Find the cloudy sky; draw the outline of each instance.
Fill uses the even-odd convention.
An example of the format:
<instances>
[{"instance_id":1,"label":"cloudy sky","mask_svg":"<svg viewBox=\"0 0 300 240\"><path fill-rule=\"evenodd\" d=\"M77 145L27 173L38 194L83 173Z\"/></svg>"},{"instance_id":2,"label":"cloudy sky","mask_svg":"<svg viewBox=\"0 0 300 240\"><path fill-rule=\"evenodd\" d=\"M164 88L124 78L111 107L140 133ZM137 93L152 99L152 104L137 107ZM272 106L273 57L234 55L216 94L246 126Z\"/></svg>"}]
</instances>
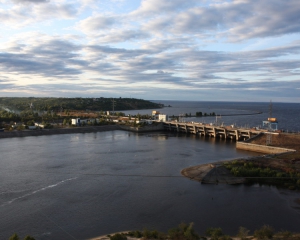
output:
<instances>
[{"instance_id":1,"label":"cloudy sky","mask_svg":"<svg viewBox=\"0 0 300 240\"><path fill-rule=\"evenodd\" d=\"M153 100L237 101L292 102L300 102L300 0L294 0L0 0L0 96L85 97L129 97Z\"/></svg>"}]
</instances>

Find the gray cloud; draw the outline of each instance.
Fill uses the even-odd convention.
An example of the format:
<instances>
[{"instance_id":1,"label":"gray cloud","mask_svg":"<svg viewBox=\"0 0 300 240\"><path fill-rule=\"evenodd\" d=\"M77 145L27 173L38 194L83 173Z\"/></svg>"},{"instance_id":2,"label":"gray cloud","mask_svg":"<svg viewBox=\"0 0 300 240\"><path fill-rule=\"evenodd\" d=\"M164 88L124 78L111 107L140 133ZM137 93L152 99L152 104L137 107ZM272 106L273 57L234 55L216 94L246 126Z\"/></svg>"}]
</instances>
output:
<instances>
[{"instance_id":1,"label":"gray cloud","mask_svg":"<svg viewBox=\"0 0 300 240\"><path fill-rule=\"evenodd\" d=\"M0 68L7 72L16 73L31 74L42 75L47 77L56 76L62 76L77 75L81 73L80 69L74 67L75 65L80 66L87 65L87 63L76 59L79 55L73 52L77 52L81 48L69 42L61 40L49 40L48 42L44 42L24 47L24 46L15 49L21 49L22 51L18 53L0 53Z\"/></svg>"},{"instance_id":2,"label":"gray cloud","mask_svg":"<svg viewBox=\"0 0 300 240\"><path fill-rule=\"evenodd\" d=\"M257 0L253 0L235 1L223 3L218 3L205 6L198 6L193 2L187 5L187 8L179 8L179 12L175 12L176 7L176 3L171 3L168 1L161 1L161 4L153 0L157 4L152 7L146 4L134 13L144 16L144 12L157 12L161 13L166 10L172 11L168 16L163 14L155 18L150 18L144 25L145 28L157 33L164 31L179 34L185 34L208 33L219 38L224 37L231 41L240 41L248 39L260 37L277 36L290 33L298 33L300 30L300 23L298 20L298 14L300 10L300 6L297 0L292 0L288 1L282 0L267 0L263 1ZM178 0L177 2L183 2Z\"/></svg>"}]
</instances>

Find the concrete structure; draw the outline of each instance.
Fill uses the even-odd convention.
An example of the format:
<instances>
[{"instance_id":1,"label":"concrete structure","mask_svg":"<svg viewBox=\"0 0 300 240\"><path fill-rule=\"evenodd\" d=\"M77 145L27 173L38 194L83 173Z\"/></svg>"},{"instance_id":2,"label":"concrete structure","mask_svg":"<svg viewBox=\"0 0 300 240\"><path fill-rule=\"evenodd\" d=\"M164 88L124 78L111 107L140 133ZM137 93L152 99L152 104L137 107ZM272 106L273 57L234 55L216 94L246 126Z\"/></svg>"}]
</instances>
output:
<instances>
[{"instance_id":1,"label":"concrete structure","mask_svg":"<svg viewBox=\"0 0 300 240\"><path fill-rule=\"evenodd\" d=\"M158 121L163 122L167 122L168 120L168 115L164 114L159 114L158 117Z\"/></svg>"},{"instance_id":2,"label":"concrete structure","mask_svg":"<svg viewBox=\"0 0 300 240\"><path fill-rule=\"evenodd\" d=\"M169 122L164 122L164 126L165 130L180 132L190 133L198 135L211 136L211 137L228 138L238 140L246 140L260 133L262 131L259 131L252 129L235 128L229 127L222 127L203 124L197 123L191 123Z\"/></svg>"},{"instance_id":3,"label":"concrete structure","mask_svg":"<svg viewBox=\"0 0 300 240\"><path fill-rule=\"evenodd\" d=\"M267 126L269 130L277 130L278 128L278 123L277 118L268 118L268 119L267 121L263 121L263 126Z\"/></svg>"},{"instance_id":4,"label":"concrete structure","mask_svg":"<svg viewBox=\"0 0 300 240\"><path fill-rule=\"evenodd\" d=\"M43 124L35 123L35 126L38 128L42 128L43 130L44 126Z\"/></svg>"},{"instance_id":5,"label":"concrete structure","mask_svg":"<svg viewBox=\"0 0 300 240\"><path fill-rule=\"evenodd\" d=\"M154 120L158 120L159 118L159 116L160 112L158 111L152 111L152 117Z\"/></svg>"},{"instance_id":6,"label":"concrete structure","mask_svg":"<svg viewBox=\"0 0 300 240\"><path fill-rule=\"evenodd\" d=\"M269 146L254 144L242 142L237 142L236 144L236 148L239 149L251 151L263 153L270 154L278 154L283 153L294 152L297 150L282 148Z\"/></svg>"}]
</instances>

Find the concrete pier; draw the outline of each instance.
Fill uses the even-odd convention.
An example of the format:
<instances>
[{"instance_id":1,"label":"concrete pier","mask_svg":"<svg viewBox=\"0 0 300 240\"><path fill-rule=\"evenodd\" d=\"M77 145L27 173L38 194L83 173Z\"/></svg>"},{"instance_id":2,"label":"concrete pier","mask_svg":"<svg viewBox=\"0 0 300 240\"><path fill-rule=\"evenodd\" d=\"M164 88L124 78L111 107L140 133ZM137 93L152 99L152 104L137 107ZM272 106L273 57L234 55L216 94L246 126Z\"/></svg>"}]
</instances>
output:
<instances>
[{"instance_id":1,"label":"concrete pier","mask_svg":"<svg viewBox=\"0 0 300 240\"><path fill-rule=\"evenodd\" d=\"M190 123L168 122L164 122L163 125L165 130L172 131L188 133L199 135L222 138L226 139L226 138L230 139L241 140L246 140L262 132L252 129L237 128L227 127L213 126L213 125L197 123Z\"/></svg>"}]
</instances>

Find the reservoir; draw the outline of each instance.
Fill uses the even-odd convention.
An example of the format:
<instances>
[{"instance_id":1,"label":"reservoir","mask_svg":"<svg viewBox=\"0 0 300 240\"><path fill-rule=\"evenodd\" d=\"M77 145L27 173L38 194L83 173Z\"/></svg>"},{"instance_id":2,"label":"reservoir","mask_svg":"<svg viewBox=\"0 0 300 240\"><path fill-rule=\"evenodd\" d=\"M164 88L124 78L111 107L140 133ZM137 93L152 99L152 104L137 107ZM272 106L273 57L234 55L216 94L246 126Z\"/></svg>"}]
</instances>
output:
<instances>
[{"instance_id":1,"label":"reservoir","mask_svg":"<svg viewBox=\"0 0 300 240\"><path fill-rule=\"evenodd\" d=\"M235 142L167 132L139 134L122 131L109 131L95 133L56 135L20 138L0 139L1 160L0 165L0 239L7 239L15 232L22 236L29 234L38 239L86 239L113 232L146 228L166 231L182 222L193 222L198 233L203 234L208 227L221 227L226 234L235 234L241 225L252 231L267 223L278 230L298 231L300 223L299 200L299 192L277 189L271 186L247 185L205 185L182 177L179 172L186 167L211 162L255 155L255 153L235 150Z\"/></svg>"}]
</instances>

